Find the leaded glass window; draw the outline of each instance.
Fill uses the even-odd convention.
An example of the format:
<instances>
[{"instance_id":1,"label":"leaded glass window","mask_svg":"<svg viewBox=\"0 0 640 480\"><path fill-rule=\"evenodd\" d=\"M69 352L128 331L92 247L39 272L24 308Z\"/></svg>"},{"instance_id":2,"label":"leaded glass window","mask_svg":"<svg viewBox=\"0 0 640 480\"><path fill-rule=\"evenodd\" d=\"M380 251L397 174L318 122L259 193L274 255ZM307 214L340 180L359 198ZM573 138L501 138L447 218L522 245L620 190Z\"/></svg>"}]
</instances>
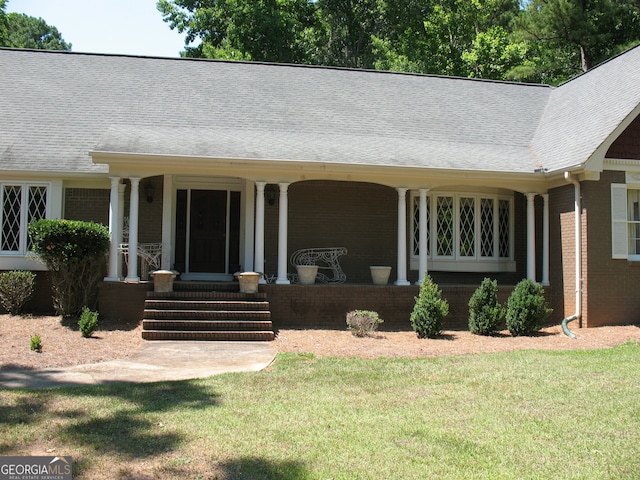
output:
<instances>
[{"instance_id":1,"label":"leaded glass window","mask_svg":"<svg viewBox=\"0 0 640 480\"><path fill-rule=\"evenodd\" d=\"M471 257L475 256L475 198L471 197L461 197L459 201L459 242L460 256L465 257Z\"/></svg>"},{"instance_id":2,"label":"leaded glass window","mask_svg":"<svg viewBox=\"0 0 640 480\"><path fill-rule=\"evenodd\" d=\"M437 197L436 228L436 254L439 256L453 256L454 238L453 240L454 228L454 208L453 197L449 196L444 197Z\"/></svg>"},{"instance_id":3,"label":"leaded glass window","mask_svg":"<svg viewBox=\"0 0 640 480\"><path fill-rule=\"evenodd\" d=\"M494 199L490 198L482 198L480 206L480 251L482 257L494 257Z\"/></svg>"},{"instance_id":4,"label":"leaded glass window","mask_svg":"<svg viewBox=\"0 0 640 480\"><path fill-rule=\"evenodd\" d=\"M498 221L499 257L504 258L510 258L510 202L507 200L499 199Z\"/></svg>"},{"instance_id":5,"label":"leaded glass window","mask_svg":"<svg viewBox=\"0 0 640 480\"><path fill-rule=\"evenodd\" d=\"M47 217L48 187L44 185L6 184L1 188L2 216L0 222L2 226L0 233L0 250L9 253L23 253L32 246L27 243L27 227L30 222Z\"/></svg>"}]
</instances>

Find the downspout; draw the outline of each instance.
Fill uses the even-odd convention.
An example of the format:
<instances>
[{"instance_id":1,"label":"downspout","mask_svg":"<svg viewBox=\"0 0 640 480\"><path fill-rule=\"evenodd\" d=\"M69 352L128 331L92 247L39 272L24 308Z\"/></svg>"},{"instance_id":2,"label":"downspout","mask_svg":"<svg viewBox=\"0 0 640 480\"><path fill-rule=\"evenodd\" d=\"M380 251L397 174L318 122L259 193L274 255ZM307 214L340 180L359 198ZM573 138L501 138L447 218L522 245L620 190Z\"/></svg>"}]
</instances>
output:
<instances>
[{"instance_id":1,"label":"downspout","mask_svg":"<svg viewBox=\"0 0 640 480\"><path fill-rule=\"evenodd\" d=\"M562 320L562 329L565 334L571 338L575 339L576 335L570 331L567 324L572 321L580 319L581 315L582 293L582 274L581 270L582 256L582 247L581 210L580 187L579 181L569 172L565 172L564 175L566 181L574 185L574 198L575 220L575 282L576 286L575 297L576 302L575 311L573 315Z\"/></svg>"}]
</instances>

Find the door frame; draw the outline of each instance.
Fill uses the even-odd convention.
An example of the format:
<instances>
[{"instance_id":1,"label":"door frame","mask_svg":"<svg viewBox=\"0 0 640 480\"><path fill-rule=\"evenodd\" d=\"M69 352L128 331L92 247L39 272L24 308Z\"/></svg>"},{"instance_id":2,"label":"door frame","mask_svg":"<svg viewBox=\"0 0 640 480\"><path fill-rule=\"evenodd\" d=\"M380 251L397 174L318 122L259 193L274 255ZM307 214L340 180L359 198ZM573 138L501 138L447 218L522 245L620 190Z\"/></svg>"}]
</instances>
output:
<instances>
[{"instance_id":1,"label":"door frame","mask_svg":"<svg viewBox=\"0 0 640 480\"><path fill-rule=\"evenodd\" d=\"M241 270L251 270L253 266L253 211L254 191L253 182L241 178L223 177L165 176L165 192L171 195L170 209L171 213L170 231L164 231L164 235L170 236L171 250L170 254L172 271L175 264L176 242L175 233L176 229L177 211L176 203L178 190L212 190L236 192L240 192L240 221L239 242ZM179 272L182 280L220 281L233 281L235 272L222 273L218 272L190 272ZM185 269L188 269L188 255L185 259ZM189 246L187 241L187 255Z\"/></svg>"}]
</instances>

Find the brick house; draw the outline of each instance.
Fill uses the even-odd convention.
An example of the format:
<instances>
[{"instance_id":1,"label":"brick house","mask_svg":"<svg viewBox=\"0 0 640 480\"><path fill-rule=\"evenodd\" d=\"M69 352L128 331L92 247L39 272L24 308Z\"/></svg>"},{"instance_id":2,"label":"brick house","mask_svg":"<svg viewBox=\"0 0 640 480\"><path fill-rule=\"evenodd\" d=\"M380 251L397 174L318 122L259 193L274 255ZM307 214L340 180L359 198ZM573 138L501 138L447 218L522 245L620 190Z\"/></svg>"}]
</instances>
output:
<instances>
[{"instance_id":1,"label":"brick house","mask_svg":"<svg viewBox=\"0 0 640 480\"><path fill-rule=\"evenodd\" d=\"M261 271L274 282L259 287L269 295L275 325L343 325L344 311L351 308L377 309L397 327L406 324L420 278L429 272L452 303L452 323L464 326L468 299L484 276L497 278L505 296L521 278L531 278L544 285L554 310L553 322L576 315L582 327L634 323L640 319L640 114L640 48L635 48L558 87L422 75L303 66L1 49L0 142L0 270L27 269L41 272L39 307L47 309L45 268L27 254L26 224L41 217L99 221L110 226L112 237L108 269L101 292L100 309L103 315L140 318L144 293L149 289L143 259L131 254L123 264L120 244L135 252L140 245L155 245L158 267L178 271L182 281L232 281L234 271ZM291 283L290 255L300 248L341 246L349 251L339 260L348 280L340 285L306 287ZM369 265L392 265L391 283L385 288L371 285Z\"/></svg>"}]
</instances>

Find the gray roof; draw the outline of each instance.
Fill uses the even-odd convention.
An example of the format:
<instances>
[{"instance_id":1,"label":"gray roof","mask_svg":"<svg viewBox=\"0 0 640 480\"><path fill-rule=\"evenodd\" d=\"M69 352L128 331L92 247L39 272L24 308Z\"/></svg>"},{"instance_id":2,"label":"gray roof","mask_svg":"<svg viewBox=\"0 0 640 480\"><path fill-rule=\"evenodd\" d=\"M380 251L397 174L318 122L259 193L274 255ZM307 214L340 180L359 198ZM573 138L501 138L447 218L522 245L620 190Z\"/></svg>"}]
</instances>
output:
<instances>
[{"instance_id":1,"label":"gray roof","mask_svg":"<svg viewBox=\"0 0 640 480\"><path fill-rule=\"evenodd\" d=\"M599 102L612 100L594 95L589 105L575 105L585 88L597 88L600 82L611 81L610 69L626 62L616 60L592 72L557 89L545 86L420 75L301 66L0 49L0 112L0 170L36 170L44 172L106 172L106 167L93 164L88 152L97 151L218 158L312 162L514 172L531 172L541 164L557 167L584 158L619 119L640 94L637 88L606 125L587 119ZM631 70L638 67L640 49L631 52ZM581 140L585 131L595 139L587 146ZM564 142L569 131L577 141ZM632 89L630 79L619 88Z\"/></svg>"}]
</instances>

